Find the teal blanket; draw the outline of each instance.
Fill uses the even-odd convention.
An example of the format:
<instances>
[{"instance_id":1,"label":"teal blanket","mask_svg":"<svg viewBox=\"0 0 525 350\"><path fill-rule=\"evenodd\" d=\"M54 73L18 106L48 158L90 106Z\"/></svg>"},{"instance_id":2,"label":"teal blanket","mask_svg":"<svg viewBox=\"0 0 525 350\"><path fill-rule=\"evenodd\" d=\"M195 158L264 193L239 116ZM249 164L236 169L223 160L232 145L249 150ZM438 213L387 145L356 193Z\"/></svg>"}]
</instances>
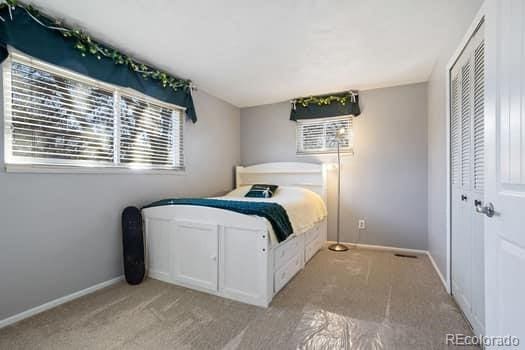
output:
<instances>
[{"instance_id":1,"label":"teal blanket","mask_svg":"<svg viewBox=\"0 0 525 350\"><path fill-rule=\"evenodd\" d=\"M232 211L248 215L254 215L266 218L271 224L280 243L293 233L293 230L288 215L283 207L276 203L260 202L242 201L226 200L202 198L179 198L177 199L166 199L154 202L144 207L147 208L162 206L178 205L201 206L210 207Z\"/></svg>"}]
</instances>

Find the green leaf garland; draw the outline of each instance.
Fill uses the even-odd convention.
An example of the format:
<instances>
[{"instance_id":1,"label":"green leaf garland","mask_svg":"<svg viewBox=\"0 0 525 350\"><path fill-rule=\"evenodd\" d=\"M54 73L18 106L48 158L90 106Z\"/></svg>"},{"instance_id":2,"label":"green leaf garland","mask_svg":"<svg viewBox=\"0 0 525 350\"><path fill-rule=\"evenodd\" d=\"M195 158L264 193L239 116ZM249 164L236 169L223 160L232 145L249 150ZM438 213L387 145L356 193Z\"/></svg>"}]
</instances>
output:
<instances>
[{"instance_id":1,"label":"green leaf garland","mask_svg":"<svg viewBox=\"0 0 525 350\"><path fill-rule=\"evenodd\" d=\"M99 60L103 57L111 59L115 64L128 66L129 69L140 74L145 79L152 79L156 80L165 88L170 88L176 91L183 89L190 89L192 85L190 80L180 79L161 71L139 62L128 56L114 49L105 46L95 41L87 34L79 29L72 29L63 27L61 23L55 20L53 25L46 24L45 21L54 22L46 17L41 15L35 8L30 5L25 5L20 3L16 0L4 0L0 5L0 10L8 6L10 12L15 10L17 7L27 11L30 16L38 23L50 29L60 31L63 36L72 40L75 49L79 51L82 56L91 55L96 56ZM0 20L6 20L0 17Z\"/></svg>"},{"instance_id":2,"label":"green leaf garland","mask_svg":"<svg viewBox=\"0 0 525 350\"><path fill-rule=\"evenodd\" d=\"M351 102L355 102L355 98L356 94L352 92L347 92L349 93L344 95L338 94L340 95L318 96L314 96L299 98L294 101L296 103L306 108L311 104L316 104L320 106L332 104L334 102L341 104L343 106Z\"/></svg>"}]
</instances>

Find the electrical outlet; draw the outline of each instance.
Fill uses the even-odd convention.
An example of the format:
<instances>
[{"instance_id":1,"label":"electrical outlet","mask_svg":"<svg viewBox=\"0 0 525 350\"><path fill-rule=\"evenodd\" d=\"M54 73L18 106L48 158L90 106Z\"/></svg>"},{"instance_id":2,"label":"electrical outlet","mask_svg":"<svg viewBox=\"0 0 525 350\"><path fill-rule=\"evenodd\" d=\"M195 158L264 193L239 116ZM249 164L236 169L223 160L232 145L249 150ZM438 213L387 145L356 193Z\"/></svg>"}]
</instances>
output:
<instances>
[{"instance_id":1,"label":"electrical outlet","mask_svg":"<svg viewBox=\"0 0 525 350\"><path fill-rule=\"evenodd\" d=\"M359 219L358 222L358 229L366 229L366 223L364 219Z\"/></svg>"}]
</instances>

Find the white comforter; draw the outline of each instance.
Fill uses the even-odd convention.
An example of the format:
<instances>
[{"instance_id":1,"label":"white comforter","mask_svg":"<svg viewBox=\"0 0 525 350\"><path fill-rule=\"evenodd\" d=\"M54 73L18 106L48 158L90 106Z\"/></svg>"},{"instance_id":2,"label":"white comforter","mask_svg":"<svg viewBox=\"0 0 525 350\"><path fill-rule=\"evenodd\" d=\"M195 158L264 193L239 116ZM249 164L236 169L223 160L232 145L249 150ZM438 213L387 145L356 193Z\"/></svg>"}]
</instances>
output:
<instances>
[{"instance_id":1,"label":"white comforter","mask_svg":"<svg viewBox=\"0 0 525 350\"><path fill-rule=\"evenodd\" d=\"M320 221L322 221L327 215L327 210L324 202L320 196L314 192L300 187L285 186L281 186L277 189L275 194L270 198L249 198L244 196L252 186L243 186L236 189L222 197L217 198L227 200L249 201L272 202L280 204L286 211L290 220L293 230L295 234L301 234L307 231ZM273 241L276 241L273 231L271 229ZM271 228L269 221L268 226Z\"/></svg>"}]
</instances>

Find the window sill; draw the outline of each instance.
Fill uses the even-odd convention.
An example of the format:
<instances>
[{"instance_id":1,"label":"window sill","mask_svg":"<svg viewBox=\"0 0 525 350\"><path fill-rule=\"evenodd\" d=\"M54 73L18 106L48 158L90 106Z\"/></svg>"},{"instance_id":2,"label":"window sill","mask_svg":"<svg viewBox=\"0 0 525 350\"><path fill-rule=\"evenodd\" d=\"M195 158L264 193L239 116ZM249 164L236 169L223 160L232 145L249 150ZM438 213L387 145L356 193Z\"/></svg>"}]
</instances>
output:
<instances>
[{"instance_id":1,"label":"window sill","mask_svg":"<svg viewBox=\"0 0 525 350\"><path fill-rule=\"evenodd\" d=\"M110 174L133 175L177 175L182 176L186 174L186 170L155 169L140 169L113 167L84 167L80 166L76 167L68 166L51 166L41 165L19 164L5 164L5 171L8 173L42 173L65 174Z\"/></svg>"}]
</instances>

